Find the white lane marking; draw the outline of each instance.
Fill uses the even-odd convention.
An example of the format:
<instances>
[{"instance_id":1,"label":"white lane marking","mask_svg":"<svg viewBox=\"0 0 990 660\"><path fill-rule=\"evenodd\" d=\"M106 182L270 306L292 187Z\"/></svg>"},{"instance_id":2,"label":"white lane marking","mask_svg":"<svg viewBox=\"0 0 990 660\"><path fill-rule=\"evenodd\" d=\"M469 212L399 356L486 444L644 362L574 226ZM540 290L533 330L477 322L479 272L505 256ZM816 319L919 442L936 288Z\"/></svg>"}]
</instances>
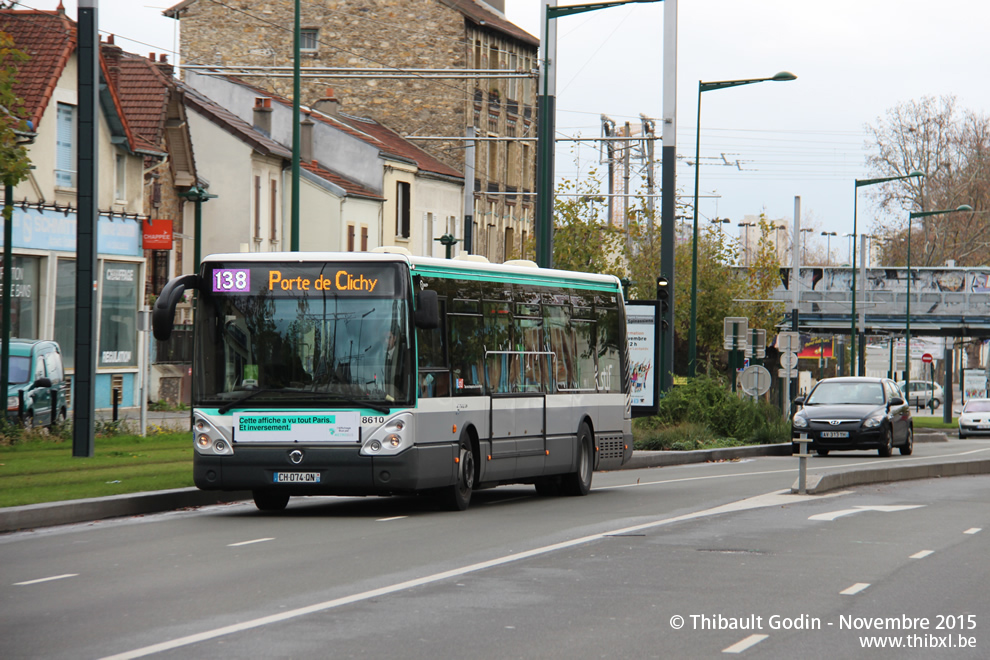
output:
<instances>
[{"instance_id":1,"label":"white lane marking","mask_svg":"<svg viewBox=\"0 0 990 660\"><path fill-rule=\"evenodd\" d=\"M12 586L22 586L31 585L78 576L78 574L64 574L60 575L54 576L49 577L26 581L16 583Z\"/></svg>"},{"instance_id":2,"label":"white lane marking","mask_svg":"<svg viewBox=\"0 0 990 660\"><path fill-rule=\"evenodd\" d=\"M858 505L853 508L845 509L817 514L809 516L809 520L832 521L840 517L853 514L868 511L895 512L925 507L925 505Z\"/></svg>"},{"instance_id":3,"label":"white lane marking","mask_svg":"<svg viewBox=\"0 0 990 660\"><path fill-rule=\"evenodd\" d=\"M376 522L385 522L403 519L409 517L404 515L402 516L397 516L380 519L377 519Z\"/></svg>"},{"instance_id":4,"label":"white lane marking","mask_svg":"<svg viewBox=\"0 0 990 660\"><path fill-rule=\"evenodd\" d=\"M511 498L496 500L492 500L485 503L488 505L495 505L522 500L533 499L533 496L520 496Z\"/></svg>"},{"instance_id":5,"label":"white lane marking","mask_svg":"<svg viewBox=\"0 0 990 660\"><path fill-rule=\"evenodd\" d=\"M981 529L983 528L971 528L963 532L965 534L974 534L978 533L983 530Z\"/></svg>"},{"instance_id":6,"label":"white lane marking","mask_svg":"<svg viewBox=\"0 0 990 660\"><path fill-rule=\"evenodd\" d=\"M725 653L738 654L759 643L769 637L769 635L763 634L753 634L734 644L728 647L721 652Z\"/></svg>"},{"instance_id":7,"label":"white lane marking","mask_svg":"<svg viewBox=\"0 0 990 660\"><path fill-rule=\"evenodd\" d=\"M840 595L853 595L858 593L864 590L870 586L870 583L857 583L840 592Z\"/></svg>"},{"instance_id":8,"label":"white lane marking","mask_svg":"<svg viewBox=\"0 0 990 660\"><path fill-rule=\"evenodd\" d=\"M785 489L696 512L586 536L500 557L434 574L315 604L159 643L107 657L102 660L129 660L175 649L232 634L367 600L450 579L456 577L583 545L615 535L656 528L680 522L688 521L729 512L778 506L798 500L798 496L790 495L790 489Z\"/></svg>"},{"instance_id":9,"label":"white lane marking","mask_svg":"<svg viewBox=\"0 0 990 660\"><path fill-rule=\"evenodd\" d=\"M909 558L914 559L919 559L924 558L935 553L933 550L924 550L916 553L910 556Z\"/></svg>"},{"instance_id":10,"label":"white lane marking","mask_svg":"<svg viewBox=\"0 0 990 660\"><path fill-rule=\"evenodd\" d=\"M274 540L274 537L268 537L266 538L262 538L240 542L228 544L227 548L228 547L235 547L242 546Z\"/></svg>"}]
</instances>

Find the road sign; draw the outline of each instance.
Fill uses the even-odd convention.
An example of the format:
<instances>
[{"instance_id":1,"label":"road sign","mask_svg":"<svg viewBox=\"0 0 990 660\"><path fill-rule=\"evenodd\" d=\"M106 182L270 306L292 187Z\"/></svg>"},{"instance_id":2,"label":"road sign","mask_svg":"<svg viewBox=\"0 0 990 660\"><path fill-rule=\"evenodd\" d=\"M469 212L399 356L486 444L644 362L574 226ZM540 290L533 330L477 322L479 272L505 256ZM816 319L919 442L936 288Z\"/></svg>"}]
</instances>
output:
<instances>
[{"instance_id":1,"label":"road sign","mask_svg":"<svg viewBox=\"0 0 990 660\"><path fill-rule=\"evenodd\" d=\"M769 389L771 382L771 376L768 370L761 366L757 365L753 365L743 370L740 375L740 384L744 392L752 396L764 395Z\"/></svg>"},{"instance_id":2,"label":"road sign","mask_svg":"<svg viewBox=\"0 0 990 660\"><path fill-rule=\"evenodd\" d=\"M933 357L930 353L926 353L924 354L923 354L921 359L923 363L924 363L928 364L933 362Z\"/></svg>"},{"instance_id":3,"label":"road sign","mask_svg":"<svg viewBox=\"0 0 990 660\"><path fill-rule=\"evenodd\" d=\"M786 370L784 369L778 369L778 376L782 378L798 378L798 373L797 369Z\"/></svg>"},{"instance_id":4,"label":"road sign","mask_svg":"<svg viewBox=\"0 0 990 660\"><path fill-rule=\"evenodd\" d=\"M784 351L798 351L800 341L799 332L787 331L778 333L777 342L779 350Z\"/></svg>"},{"instance_id":5,"label":"road sign","mask_svg":"<svg viewBox=\"0 0 990 660\"><path fill-rule=\"evenodd\" d=\"M748 317L724 317L724 348L727 350L745 350L747 346Z\"/></svg>"},{"instance_id":6,"label":"road sign","mask_svg":"<svg viewBox=\"0 0 990 660\"><path fill-rule=\"evenodd\" d=\"M791 351L784 351L780 356L780 368L792 370L798 368L798 353Z\"/></svg>"}]
</instances>

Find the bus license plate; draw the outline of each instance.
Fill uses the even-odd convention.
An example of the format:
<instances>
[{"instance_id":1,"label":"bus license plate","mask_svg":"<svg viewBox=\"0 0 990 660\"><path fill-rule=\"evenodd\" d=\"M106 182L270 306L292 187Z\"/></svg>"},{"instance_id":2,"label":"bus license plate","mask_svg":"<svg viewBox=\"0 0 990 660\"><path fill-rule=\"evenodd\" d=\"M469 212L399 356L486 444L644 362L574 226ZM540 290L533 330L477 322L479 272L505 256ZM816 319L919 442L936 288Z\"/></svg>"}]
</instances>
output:
<instances>
[{"instance_id":1,"label":"bus license plate","mask_svg":"<svg viewBox=\"0 0 990 660\"><path fill-rule=\"evenodd\" d=\"M320 483L321 475L319 472L274 472L273 479L273 483Z\"/></svg>"},{"instance_id":2,"label":"bus license plate","mask_svg":"<svg viewBox=\"0 0 990 660\"><path fill-rule=\"evenodd\" d=\"M822 438L845 438L849 437L849 431L824 431L820 434Z\"/></svg>"}]
</instances>

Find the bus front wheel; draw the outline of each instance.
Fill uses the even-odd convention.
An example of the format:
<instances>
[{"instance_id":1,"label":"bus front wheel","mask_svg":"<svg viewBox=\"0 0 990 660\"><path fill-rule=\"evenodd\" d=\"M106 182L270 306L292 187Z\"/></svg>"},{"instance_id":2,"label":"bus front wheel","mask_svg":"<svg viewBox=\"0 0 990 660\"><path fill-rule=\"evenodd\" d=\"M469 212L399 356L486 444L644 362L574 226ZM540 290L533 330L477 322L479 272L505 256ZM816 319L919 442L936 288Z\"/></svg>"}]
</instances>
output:
<instances>
[{"instance_id":1,"label":"bus front wheel","mask_svg":"<svg viewBox=\"0 0 990 660\"><path fill-rule=\"evenodd\" d=\"M475 457L470 436L461 436L457 466L457 482L445 489L444 496L445 503L448 509L456 511L464 511L469 507L475 481Z\"/></svg>"},{"instance_id":2,"label":"bus front wheel","mask_svg":"<svg viewBox=\"0 0 990 660\"><path fill-rule=\"evenodd\" d=\"M252 490L253 498L257 508L261 511L275 512L284 510L288 503L290 496L286 494L270 490Z\"/></svg>"},{"instance_id":3,"label":"bus front wheel","mask_svg":"<svg viewBox=\"0 0 990 660\"><path fill-rule=\"evenodd\" d=\"M578 496L585 496L590 492L593 470L593 455L592 434L586 423L582 423L579 428L577 437L578 445L578 457L577 468L575 472L563 475L561 489L565 495Z\"/></svg>"}]
</instances>

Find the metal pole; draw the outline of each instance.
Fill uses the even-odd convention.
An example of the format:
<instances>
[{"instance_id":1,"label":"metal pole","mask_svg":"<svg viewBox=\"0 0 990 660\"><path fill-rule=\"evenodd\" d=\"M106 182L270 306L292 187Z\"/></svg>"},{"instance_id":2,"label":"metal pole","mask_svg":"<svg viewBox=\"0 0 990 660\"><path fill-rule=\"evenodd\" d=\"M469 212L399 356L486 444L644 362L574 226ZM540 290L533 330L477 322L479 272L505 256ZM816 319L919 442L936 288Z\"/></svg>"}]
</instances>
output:
<instances>
[{"instance_id":1,"label":"metal pole","mask_svg":"<svg viewBox=\"0 0 990 660\"><path fill-rule=\"evenodd\" d=\"M857 217L858 185L854 184L854 221L853 230L851 238L851 268L852 272L851 293L851 328L850 375L854 376L859 375L854 365L856 364L856 339L857 335L856 318L856 249Z\"/></svg>"},{"instance_id":2,"label":"metal pole","mask_svg":"<svg viewBox=\"0 0 990 660\"><path fill-rule=\"evenodd\" d=\"M907 291L905 321L905 362L904 369L905 395L910 387L910 307L911 285L911 240L912 222L913 218L909 215L909 220L907 230L908 235L907 250Z\"/></svg>"},{"instance_id":3,"label":"metal pole","mask_svg":"<svg viewBox=\"0 0 990 660\"><path fill-rule=\"evenodd\" d=\"M300 22L300 0L295 0L294 11L294 55L293 78L293 104L292 108L293 124L292 136L293 140L292 159L292 183L290 239L290 250L294 252L299 251L300 241L300 160L301 138L300 109L300 97L301 93L300 70L301 31ZM197 273L199 261L197 256ZM197 240L199 235L197 226Z\"/></svg>"},{"instance_id":4,"label":"metal pole","mask_svg":"<svg viewBox=\"0 0 990 660\"><path fill-rule=\"evenodd\" d=\"M9 385L9 342L11 331L11 318L10 305L13 273L12 260L12 221L14 197L12 185L5 185L5 199L3 212L4 224L3 271L2 298L3 311L2 320L2 347L0 347L0 392L6 397ZM6 412L4 412L4 421L6 421Z\"/></svg>"},{"instance_id":5,"label":"metal pole","mask_svg":"<svg viewBox=\"0 0 990 660\"><path fill-rule=\"evenodd\" d=\"M465 172L463 213L464 217L463 228L464 249L466 254L473 254L473 232L474 202L475 144L475 127L469 126L466 130L465 157Z\"/></svg>"},{"instance_id":6,"label":"metal pole","mask_svg":"<svg viewBox=\"0 0 990 660\"><path fill-rule=\"evenodd\" d=\"M675 249L676 143L677 45L677 14L678 0L664 0L663 46L662 147L661 159L662 164L661 181L662 194L661 207L661 273L667 278L669 294L668 303L668 329L663 338L662 356L663 372L659 380L661 391L668 392L673 384L675 285Z\"/></svg>"},{"instance_id":7,"label":"metal pole","mask_svg":"<svg viewBox=\"0 0 990 660\"><path fill-rule=\"evenodd\" d=\"M544 6L541 45L543 52L540 80L541 93L538 97L538 109L537 177L536 186L537 193L536 210L536 255L539 266L546 268L552 267L553 203L555 109L556 53L556 22L550 19L550 7L556 7L556 0L544 0Z\"/></svg>"},{"instance_id":8,"label":"metal pole","mask_svg":"<svg viewBox=\"0 0 990 660\"><path fill-rule=\"evenodd\" d=\"M77 49L78 85L77 220L77 235L76 246L77 258L74 373L72 381L73 393L73 457L93 457L95 450L95 377L97 346L96 327L98 225L99 211L98 201L99 141L99 70L98 0L81 0L78 4Z\"/></svg>"},{"instance_id":9,"label":"metal pole","mask_svg":"<svg viewBox=\"0 0 990 660\"><path fill-rule=\"evenodd\" d=\"M698 243L698 207L700 158L700 127L702 88L701 81L699 81L696 132L696 147L693 214L691 292L691 302L688 347L688 376L693 378L696 374L697 311ZM735 391L734 380L733 381L733 391Z\"/></svg>"}]
</instances>

